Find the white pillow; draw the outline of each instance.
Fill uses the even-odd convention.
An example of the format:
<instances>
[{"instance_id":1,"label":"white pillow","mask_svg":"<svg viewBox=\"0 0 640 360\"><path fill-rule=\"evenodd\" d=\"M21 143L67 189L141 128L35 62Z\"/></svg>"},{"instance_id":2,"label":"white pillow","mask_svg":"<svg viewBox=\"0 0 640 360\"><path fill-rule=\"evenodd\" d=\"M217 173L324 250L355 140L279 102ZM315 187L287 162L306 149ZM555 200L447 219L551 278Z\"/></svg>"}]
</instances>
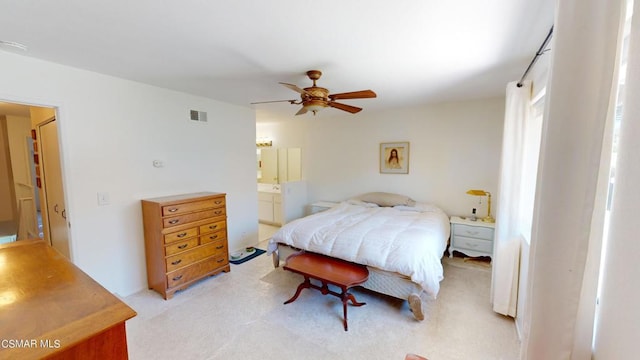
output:
<instances>
[{"instance_id":1,"label":"white pillow","mask_svg":"<svg viewBox=\"0 0 640 360\"><path fill-rule=\"evenodd\" d=\"M442 212L444 211L435 205L426 203L417 203L413 206L406 206L402 205L394 206L394 209L402 211L406 211L427 212Z\"/></svg>"},{"instance_id":2,"label":"white pillow","mask_svg":"<svg viewBox=\"0 0 640 360\"><path fill-rule=\"evenodd\" d=\"M354 205L371 208L374 207L379 207L377 204L373 203L365 202L360 200L354 199L350 199L346 201L349 204Z\"/></svg>"},{"instance_id":3,"label":"white pillow","mask_svg":"<svg viewBox=\"0 0 640 360\"><path fill-rule=\"evenodd\" d=\"M398 205L411 206L415 205L415 201L407 196L397 194L382 192L373 192L369 193L366 193L356 197L354 199L370 203L376 204L380 206L387 207L397 206Z\"/></svg>"}]
</instances>

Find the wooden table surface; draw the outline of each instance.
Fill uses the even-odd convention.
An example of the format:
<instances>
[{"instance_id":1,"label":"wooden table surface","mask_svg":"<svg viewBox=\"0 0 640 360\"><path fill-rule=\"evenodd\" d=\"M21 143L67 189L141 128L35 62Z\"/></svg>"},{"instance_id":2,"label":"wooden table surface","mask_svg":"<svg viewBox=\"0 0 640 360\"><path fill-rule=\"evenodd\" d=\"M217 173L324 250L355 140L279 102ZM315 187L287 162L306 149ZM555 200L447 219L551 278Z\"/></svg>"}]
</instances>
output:
<instances>
[{"instance_id":1,"label":"wooden table surface","mask_svg":"<svg viewBox=\"0 0 640 360\"><path fill-rule=\"evenodd\" d=\"M124 334L124 321L135 316L136 312L92 279L42 240L22 240L10 244L0 245L0 359L17 358L21 359L40 358L62 354L95 336L116 327L121 328L117 332ZM126 356L126 337L124 343L124 353ZM122 349L114 349L122 354Z\"/></svg>"},{"instance_id":2,"label":"wooden table surface","mask_svg":"<svg viewBox=\"0 0 640 360\"><path fill-rule=\"evenodd\" d=\"M293 254L286 259L286 263L284 269L297 272L303 275L307 275L313 278L320 279L335 285L348 288L354 286L364 283L368 278L369 273L366 266L353 263L331 257L309 252L297 253Z\"/></svg>"}]
</instances>

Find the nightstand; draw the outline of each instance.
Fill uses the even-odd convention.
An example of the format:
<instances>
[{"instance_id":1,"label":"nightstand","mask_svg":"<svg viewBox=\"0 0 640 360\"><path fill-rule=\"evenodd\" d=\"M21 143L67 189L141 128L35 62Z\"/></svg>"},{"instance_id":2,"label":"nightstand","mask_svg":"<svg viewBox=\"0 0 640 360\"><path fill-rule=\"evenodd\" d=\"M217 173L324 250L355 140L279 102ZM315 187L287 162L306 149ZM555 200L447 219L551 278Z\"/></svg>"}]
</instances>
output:
<instances>
[{"instance_id":1,"label":"nightstand","mask_svg":"<svg viewBox=\"0 0 640 360\"><path fill-rule=\"evenodd\" d=\"M479 219L476 221L472 221L467 218L463 218L456 216L450 217L451 229L451 243L449 249L450 257L453 257L453 251L457 251L473 257L482 256L487 256L493 258L493 251L495 223L490 223L484 222Z\"/></svg>"},{"instance_id":2,"label":"nightstand","mask_svg":"<svg viewBox=\"0 0 640 360\"><path fill-rule=\"evenodd\" d=\"M327 210L338 205L339 204L338 202L324 201L317 201L319 202L312 203L310 206L310 214L314 214L323 211Z\"/></svg>"}]
</instances>

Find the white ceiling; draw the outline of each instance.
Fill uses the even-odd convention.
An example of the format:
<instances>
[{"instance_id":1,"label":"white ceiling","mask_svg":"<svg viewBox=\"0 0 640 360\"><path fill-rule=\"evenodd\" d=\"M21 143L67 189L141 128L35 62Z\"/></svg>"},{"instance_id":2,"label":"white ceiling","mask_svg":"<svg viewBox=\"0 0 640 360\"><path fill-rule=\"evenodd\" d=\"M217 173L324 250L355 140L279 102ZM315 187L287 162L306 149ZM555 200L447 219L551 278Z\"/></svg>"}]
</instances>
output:
<instances>
[{"instance_id":1,"label":"white ceiling","mask_svg":"<svg viewBox=\"0 0 640 360\"><path fill-rule=\"evenodd\" d=\"M292 116L298 108L286 103L249 105L257 101L296 99L298 94L278 84L285 81L303 87L312 85L305 75L306 70L319 69L325 74L317 83L334 93L371 89L379 95L376 99L341 101L370 110L437 102L483 98L502 95L507 82L519 79L548 32L553 22L554 0L462 0L452 1L430 0L326 0L321 2L308 0L253 1L249 0L220 1L188 0L175 1L135 0L88 1L84 0L49 1L27 0L0 0L0 40L18 42L28 46L27 52L5 47L0 49L75 67L181 91L257 109L262 116L280 112Z\"/></svg>"}]
</instances>

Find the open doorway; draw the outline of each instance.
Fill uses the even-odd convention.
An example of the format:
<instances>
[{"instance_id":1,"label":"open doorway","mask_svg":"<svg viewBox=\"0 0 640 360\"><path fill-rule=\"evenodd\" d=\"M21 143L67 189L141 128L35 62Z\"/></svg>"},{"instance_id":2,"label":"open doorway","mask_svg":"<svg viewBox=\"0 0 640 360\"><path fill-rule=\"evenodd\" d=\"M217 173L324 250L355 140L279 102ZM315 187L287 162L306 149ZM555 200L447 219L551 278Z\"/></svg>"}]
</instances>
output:
<instances>
[{"instance_id":1,"label":"open doorway","mask_svg":"<svg viewBox=\"0 0 640 360\"><path fill-rule=\"evenodd\" d=\"M68 225L62 180L56 114L55 108L31 106L13 103L0 102L0 143L5 144L0 152L0 193L9 200L0 204L0 223L3 224L0 235L0 242L7 242L38 238L44 239L66 257L71 258L68 239Z\"/></svg>"}]
</instances>

